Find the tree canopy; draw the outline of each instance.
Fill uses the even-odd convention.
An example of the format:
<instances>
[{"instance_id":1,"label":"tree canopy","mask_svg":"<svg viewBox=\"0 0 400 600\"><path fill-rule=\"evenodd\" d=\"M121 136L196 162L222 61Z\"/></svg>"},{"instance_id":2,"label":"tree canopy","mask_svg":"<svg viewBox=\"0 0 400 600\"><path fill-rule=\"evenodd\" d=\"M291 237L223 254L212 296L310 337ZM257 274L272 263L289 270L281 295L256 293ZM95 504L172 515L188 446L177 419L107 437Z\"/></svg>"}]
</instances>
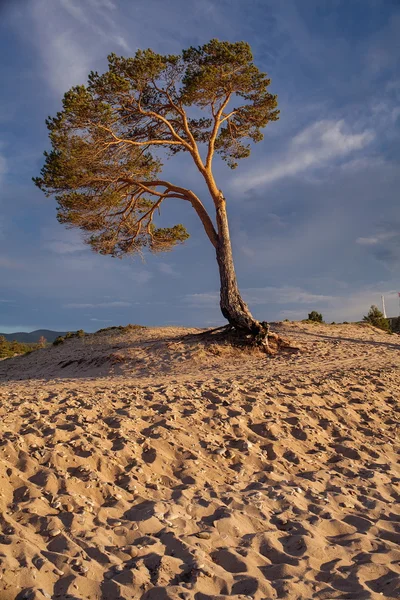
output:
<instances>
[{"instance_id":1,"label":"tree canopy","mask_svg":"<svg viewBox=\"0 0 400 600\"><path fill-rule=\"evenodd\" d=\"M369 311L367 316L364 316L363 320L368 323L372 325L385 331L390 331L390 324L388 319L384 317L384 314L380 311L376 305L372 305Z\"/></svg>"},{"instance_id":2,"label":"tree canopy","mask_svg":"<svg viewBox=\"0 0 400 600\"><path fill-rule=\"evenodd\" d=\"M164 158L182 152L189 153L205 181L216 207L222 195L213 177L212 162L216 153L233 169L239 160L250 155L251 143L263 140L262 129L271 121L278 120L277 98L267 90L271 80L255 66L250 46L244 42L224 42L214 39L201 47L191 47L180 54L163 56L150 49L137 51L133 58L125 58L111 54L108 58L108 70L103 74L91 72L86 86L76 86L65 94L61 111L46 121L52 148L51 152L45 152L45 161L40 177L34 178L35 184L48 195L55 195L58 203L58 220L70 227L78 227L85 232L87 241L95 251L116 256L147 250L154 252L165 251L186 240L189 235L182 224L162 228L155 225L154 218L165 200L172 198L190 202L197 213L212 244L216 247L221 233L215 226L200 198L192 191L162 179L161 174Z\"/></svg>"}]
</instances>

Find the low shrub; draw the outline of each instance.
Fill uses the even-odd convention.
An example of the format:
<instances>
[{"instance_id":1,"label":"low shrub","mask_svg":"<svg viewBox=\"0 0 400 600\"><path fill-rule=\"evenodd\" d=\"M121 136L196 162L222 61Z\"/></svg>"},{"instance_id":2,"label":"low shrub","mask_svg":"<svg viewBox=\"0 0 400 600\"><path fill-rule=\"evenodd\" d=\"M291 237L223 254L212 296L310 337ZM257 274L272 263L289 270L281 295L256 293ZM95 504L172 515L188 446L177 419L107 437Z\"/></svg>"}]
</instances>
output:
<instances>
[{"instance_id":1,"label":"low shrub","mask_svg":"<svg viewBox=\"0 0 400 600\"><path fill-rule=\"evenodd\" d=\"M383 313L379 310L377 306L372 305L369 311L367 316L364 316L363 320L368 323L382 330L387 332L391 332L390 324L388 319L384 317Z\"/></svg>"},{"instance_id":2,"label":"low shrub","mask_svg":"<svg viewBox=\"0 0 400 600\"><path fill-rule=\"evenodd\" d=\"M322 314L317 312L318 311L313 311L308 314L308 320L313 322L324 323Z\"/></svg>"},{"instance_id":3,"label":"low shrub","mask_svg":"<svg viewBox=\"0 0 400 600\"><path fill-rule=\"evenodd\" d=\"M119 332L123 333L136 330L142 329L146 329L146 326L139 325L135 324L129 324L125 326L113 326L105 328L100 329L94 333L98 334L108 332Z\"/></svg>"},{"instance_id":4,"label":"low shrub","mask_svg":"<svg viewBox=\"0 0 400 600\"><path fill-rule=\"evenodd\" d=\"M53 345L58 345L62 343L67 339L80 338L84 337L87 334L81 329L74 332L67 332L65 336L59 336L54 340Z\"/></svg>"},{"instance_id":5,"label":"low shrub","mask_svg":"<svg viewBox=\"0 0 400 600\"><path fill-rule=\"evenodd\" d=\"M392 332L396 333L400 333L400 316L392 320L391 325Z\"/></svg>"},{"instance_id":6,"label":"low shrub","mask_svg":"<svg viewBox=\"0 0 400 600\"><path fill-rule=\"evenodd\" d=\"M8 341L4 336L0 336L0 358L10 358L16 355L21 355L29 353L33 351L38 348L38 344L31 344L23 343L15 341Z\"/></svg>"}]
</instances>

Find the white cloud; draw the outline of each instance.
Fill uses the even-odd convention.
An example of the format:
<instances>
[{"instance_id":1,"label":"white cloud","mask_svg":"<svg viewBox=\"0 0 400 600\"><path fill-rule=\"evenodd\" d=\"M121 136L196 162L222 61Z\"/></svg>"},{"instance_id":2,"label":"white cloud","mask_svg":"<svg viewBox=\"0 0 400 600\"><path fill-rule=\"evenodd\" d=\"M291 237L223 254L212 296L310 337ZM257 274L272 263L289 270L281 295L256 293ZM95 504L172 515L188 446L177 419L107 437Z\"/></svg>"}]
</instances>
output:
<instances>
[{"instance_id":1,"label":"white cloud","mask_svg":"<svg viewBox=\"0 0 400 600\"><path fill-rule=\"evenodd\" d=\"M117 8L116 4L110 0L87 0L88 2L91 6L99 9L104 8L108 10L116 10Z\"/></svg>"},{"instance_id":2,"label":"white cloud","mask_svg":"<svg viewBox=\"0 0 400 600\"><path fill-rule=\"evenodd\" d=\"M370 287L366 287L355 290L350 290L346 293L341 292L339 295L321 296L321 301L316 294L313 300L311 293L309 297L309 302L304 302L304 308L295 308L281 309L279 313L281 319L287 318L295 320L307 318L307 314L312 310L316 310L322 312L323 316L326 321L332 321L341 322L345 320L350 321L360 321L367 313L371 305L374 304L381 308L381 295L385 296L386 310L388 316L393 316L397 314L398 308L398 297L396 291L388 289L386 284L382 282ZM298 299L293 301L298 304ZM307 292L305 292L305 299L307 296ZM282 300L281 304L286 304Z\"/></svg>"},{"instance_id":3,"label":"white cloud","mask_svg":"<svg viewBox=\"0 0 400 600\"><path fill-rule=\"evenodd\" d=\"M139 270L141 271L133 271L131 275L131 279L133 279L135 283L141 284L143 285L149 282L153 277L152 273L148 271L144 270Z\"/></svg>"},{"instance_id":4,"label":"white cloud","mask_svg":"<svg viewBox=\"0 0 400 600\"><path fill-rule=\"evenodd\" d=\"M292 139L285 153L276 160L270 167L266 166L249 172L235 179L232 186L249 189L291 176L324 166L328 165L337 159L342 158L355 151L363 149L374 139L374 133L370 130L365 130L360 133L354 133L348 130L344 121L320 120L307 127Z\"/></svg>"},{"instance_id":5,"label":"white cloud","mask_svg":"<svg viewBox=\"0 0 400 600\"><path fill-rule=\"evenodd\" d=\"M85 83L89 72L94 66L99 57L104 58L114 47L120 47L125 51L129 51L129 46L123 36L117 23L109 12L116 9L115 3L105 0L86 0L82 1L72 0L37 0L32 5L31 15L35 32L34 38L44 67L44 76L49 86L57 95L64 94L71 86Z\"/></svg>"},{"instance_id":6,"label":"white cloud","mask_svg":"<svg viewBox=\"0 0 400 600\"><path fill-rule=\"evenodd\" d=\"M128 302L118 301L113 302L97 303L72 303L64 304L62 308L75 309L98 308L126 307L132 306L132 304Z\"/></svg>"},{"instance_id":7,"label":"white cloud","mask_svg":"<svg viewBox=\"0 0 400 600\"><path fill-rule=\"evenodd\" d=\"M43 227L40 232L41 238L41 246L45 249L57 254L64 255L71 255L80 252L85 252L89 255L89 250L87 245L83 241L81 232L77 229L67 229L56 225L53 227Z\"/></svg>"},{"instance_id":8,"label":"white cloud","mask_svg":"<svg viewBox=\"0 0 400 600\"><path fill-rule=\"evenodd\" d=\"M61 5L70 15L76 19L82 24L86 25L90 25L90 22L86 16L82 3L77 4L72 0L60 0Z\"/></svg>"},{"instance_id":9,"label":"white cloud","mask_svg":"<svg viewBox=\"0 0 400 600\"><path fill-rule=\"evenodd\" d=\"M328 295L320 294L298 287L283 286L241 289L243 299L249 304L250 308L256 308L260 318L265 318L273 312L280 319L288 318L292 320L305 319L311 310L322 312L324 319L328 321L357 321L362 320L372 304L381 306L381 295L385 295L386 311L390 317L398 313L398 295L396 291L389 289L384 282L372 286L345 292L342 288L340 294L332 294ZM183 300L191 307L210 311L218 306L219 294L214 292L187 295ZM278 313L275 312L278 305Z\"/></svg>"},{"instance_id":10,"label":"white cloud","mask_svg":"<svg viewBox=\"0 0 400 600\"><path fill-rule=\"evenodd\" d=\"M77 39L73 28L67 28L68 20L61 19L55 2L50 4L47 0L39 0L32 5L32 15L34 27L36 31L35 38L42 63L44 68L43 75L50 88L58 95L62 95L73 85L85 83L90 67L92 55L89 49L85 49L82 43Z\"/></svg>"},{"instance_id":11,"label":"white cloud","mask_svg":"<svg viewBox=\"0 0 400 600\"><path fill-rule=\"evenodd\" d=\"M104 319L90 318L90 321L97 322L101 322L105 323L108 322L112 322L112 320L108 319Z\"/></svg>"},{"instance_id":12,"label":"white cloud","mask_svg":"<svg viewBox=\"0 0 400 600\"><path fill-rule=\"evenodd\" d=\"M245 288L241 290L242 295L246 302L252 305L260 305L270 303L274 303L290 304L294 303L301 304L307 304L315 302L329 302L332 298L332 296L311 293L298 287L285 286L281 287L272 287L254 288ZM215 292L201 293L186 295L184 301L192 306L203 307L216 305L219 300L219 293Z\"/></svg>"},{"instance_id":13,"label":"white cloud","mask_svg":"<svg viewBox=\"0 0 400 600\"><path fill-rule=\"evenodd\" d=\"M243 295L247 302L253 305L266 304L267 302L271 302L281 304L290 304L294 303L299 304L326 303L332 300L332 296L312 293L297 287L284 286L282 287L248 288L243 290Z\"/></svg>"},{"instance_id":14,"label":"white cloud","mask_svg":"<svg viewBox=\"0 0 400 600\"><path fill-rule=\"evenodd\" d=\"M384 27L377 29L367 47L364 55L364 59L367 69L368 74L376 75L377 74L381 75L387 69L396 68L397 61L400 47L400 43L398 33L400 25L400 14L394 10Z\"/></svg>"},{"instance_id":15,"label":"white cloud","mask_svg":"<svg viewBox=\"0 0 400 600\"><path fill-rule=\"evenodd\" d=\"M356 172L369 169L369 170L387 166L387 164L383 158L378 156L370 156L368 157L363 157L348 161L341 165L341 169L346 173Z\"/></svg>"},{"instance_id":16,"label":"white cloud","mask_svg":"<svg viewBox=\"0 0 400 600\"><path fill-rule=\"evenodd\" d=\"M3 177L7 172L7 162L5 157L1 154L0 155L0 181L1 181Z\"/></svg>"},{"instance_id":17,"label":"white cloud","mask_svg":"<svg viewBox=\"0 0 400 600\"><path fill-rule=\"evenodd\" d=\"M8 165L7 160L3 152L0 152L0 184L8 171ZM4 146L3 142L0 141L0 149L1 151Z\"/></svg>"},{"instance_id":18,"label":"white cloud","mask_svg":"<svg viewBox=\"0 0 400 600\"><path fill-rule=\"evenodd\" d=\"M361 245L365 245L369 246L378 244L399 235L398 232L385 232L383 233L377 234L373 236L367 237L360 237L356 239L356 243Z\"/></svg>"},{"instance_id":19,"label":"white cloud","mask_svg":"<svg viewBox=\"0 0 400 600\"><path fill-rule=\"evenodd\" d=\"M393 125L397 120L400 114L400 107L394 103L399 100L394 93L391 97L387 94L384 98L377 102L372 105L372 112L374 113L374 117L379 119L379 121L384 123L388 126Z\"/></svg>"},{"instance_id":20,"label":"white cloud","mask_svg":"<svg viewBox=\"0 0 400 600\"><path fill-rule=\"evenodd\" d=\"M9 259L9 258L2 256L4 257L0 257L0 268L9 269L24 269L24 265L20 262L13 259Z\"/></svg>"},{"instance_id":21,"label":"white cloud","mask_svg":"<svg viewBox=\"0 0 400 600\"><path fill-rule=\"evenodd\" d=\"M81 245L74 244L73 242L57 241L51 241L44 244L44 247L58 254L68 254L81 251L83 249Z\"/></svg>"},{"instance_id":22,"label":"white cloud","mask_svg":"<svg viewBox=\"0 0 400 600\"><path fill-rule=\"evenodd\" d=\"M116 22L110 14L110 11L117 9L116 5L112 2L101 0L87 0L83 2L80 0L59 0L63 8L81 25L93 30L95 34L108 41L112 41L128 52L130 48L126 41L119 31Z\"/></svg>"},{"instance_id":23,"label":"white cloud","mask_svg":"<svg viewBox=\"0 0 400 600\"><path fill-rule=\"evenodd\" d=\"M202 308L207 308L211 306L216 306L218 302L219 298L219 294L216 292L211 292L207 293L203 293L189 294L184 297L183 301L193 307Z\"/></svg>"},{"instance_id":24,"label":"white cloud","mask_svg":"<svg viewBox=\"0 0 400 600\"><path fill-rule=\"evenodd\" d=\"M161 262L157 264L157 267L160 272L166 275L174 277L180 277L180 273L171 265L170 264Z\"/></svg>"}]
</instances>

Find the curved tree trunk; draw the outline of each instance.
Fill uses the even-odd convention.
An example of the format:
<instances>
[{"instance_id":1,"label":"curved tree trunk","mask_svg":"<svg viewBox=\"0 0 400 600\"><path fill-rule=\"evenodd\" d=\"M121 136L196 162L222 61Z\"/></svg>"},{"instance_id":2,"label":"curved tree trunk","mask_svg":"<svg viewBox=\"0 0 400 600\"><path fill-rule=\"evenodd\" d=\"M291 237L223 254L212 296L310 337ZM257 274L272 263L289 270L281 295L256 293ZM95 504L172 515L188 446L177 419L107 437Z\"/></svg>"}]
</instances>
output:
<instances>
[{"instance_id":1,"label":"curved tree trunk","mask_svg":"<svg viewBox=\"0 0 400 600\"><path fill-rule=\"evenodd\" d=\"M216 247L216 256L219 268L220 278L220 306L223 315L233 327L247 333L257 336L264 334L267 335L268 327L263 323L258 322L252 315L247 305L241 297L238 287L234 265L226 210L225 199L220 198L216 207L216 216L218 232L218 239Z\"/></svg>"}]
</instances>

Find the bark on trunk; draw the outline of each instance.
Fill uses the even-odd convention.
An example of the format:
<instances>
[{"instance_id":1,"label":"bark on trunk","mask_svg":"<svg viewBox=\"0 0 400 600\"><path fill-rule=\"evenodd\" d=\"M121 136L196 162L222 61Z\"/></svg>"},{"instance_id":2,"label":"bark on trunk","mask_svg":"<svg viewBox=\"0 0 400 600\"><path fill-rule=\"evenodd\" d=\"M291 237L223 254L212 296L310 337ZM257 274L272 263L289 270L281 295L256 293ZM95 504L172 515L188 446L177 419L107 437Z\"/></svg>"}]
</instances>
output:
<instances>
[{"instance_id":1,"label":"bark on trunk","mask_svg":"<svg viewBox=\"0 0 400 600\"><path fill-rule=\"evenodd\" d=\"M263 323L258 322L252 315L247 305L241 297L238 287L234 265L225 203L225 199L221 198L218 203L216 209L216 216L218 232L218 240L216 248L216 256L219 268L220 278L220 306L223 315L231 325L238 329L256 336L267 335L268 327Z\"/></svg>"}]
</instances>

